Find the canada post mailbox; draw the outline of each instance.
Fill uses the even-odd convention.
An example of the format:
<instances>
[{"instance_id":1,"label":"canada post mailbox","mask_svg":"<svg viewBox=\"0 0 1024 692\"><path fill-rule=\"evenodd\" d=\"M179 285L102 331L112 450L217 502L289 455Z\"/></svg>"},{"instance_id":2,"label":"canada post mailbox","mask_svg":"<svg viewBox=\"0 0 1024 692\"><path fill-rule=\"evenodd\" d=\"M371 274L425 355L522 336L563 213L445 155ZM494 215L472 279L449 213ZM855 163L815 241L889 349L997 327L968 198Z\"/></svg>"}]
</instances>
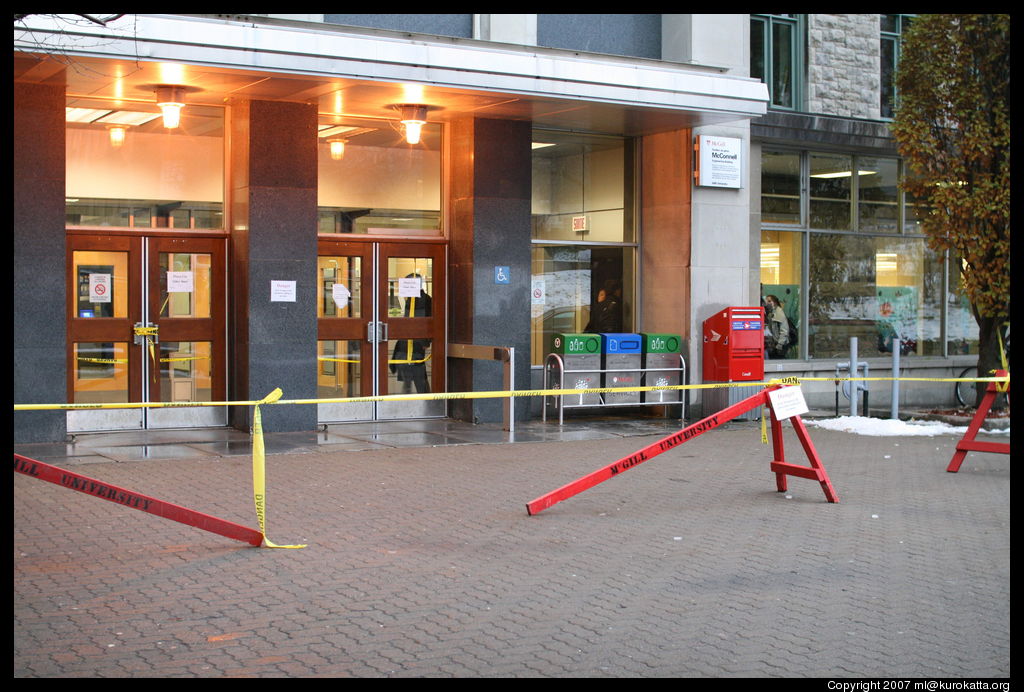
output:
<instances>
[{"instance_id":1,"label":"canada post mailbox","mask_svg":"<svg viewBox=\"0 0 1024 692\"><path fill-rule=\"evenodd\" d=\"M728 307L703 321L703 381L710 382L761 381L764 376L764 315L762 307Z\"/></svg>"},{"instance_id":2,"label":"canada post mailbox","mask_svg":"<svg viewBox=\"0 0 1024 692\"><path fill-rule=\"evenodd\" d=\"M641 386L642 366L642 340L640 334L624 333L602 333L603 369L603 388L625 388ZM637 391L627 392L606 392L605 399L606 404L635 404L641 402L641 392Z\"/></svg>"}]
</instances>

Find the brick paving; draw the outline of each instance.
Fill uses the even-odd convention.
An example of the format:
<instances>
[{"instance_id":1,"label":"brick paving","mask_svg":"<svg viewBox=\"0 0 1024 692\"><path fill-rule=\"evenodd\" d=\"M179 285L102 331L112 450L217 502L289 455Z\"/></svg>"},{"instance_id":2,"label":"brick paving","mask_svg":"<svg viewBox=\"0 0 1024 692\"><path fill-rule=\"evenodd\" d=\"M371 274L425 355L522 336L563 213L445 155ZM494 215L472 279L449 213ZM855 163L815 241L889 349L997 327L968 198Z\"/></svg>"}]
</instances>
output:
<instances>
[{"instance_id":1,"label":"brick paving","mask_svg":"<svg viewBox=\"0 0 1024 692\"><path fill-rule=\"evenodd\" d=\"M758 423L733 422L711 431L531 518L524 503L658 439L652 436L592 440L273 454L267 458L267 538L279 544L308 543L301 551L257 548L14 473L14 677L954 677L1010 676L1010 457L972 452L957 475L945 472L957 437L870 438L813 428L809 430L841 501L830 505L816 482L790 477L788 492L778 494ZM211 454L204 457L74 465L74 471L255 528L250 457ZM806 463L792 432L788 431L787 460Z\"/></svg>"}]
</instances>

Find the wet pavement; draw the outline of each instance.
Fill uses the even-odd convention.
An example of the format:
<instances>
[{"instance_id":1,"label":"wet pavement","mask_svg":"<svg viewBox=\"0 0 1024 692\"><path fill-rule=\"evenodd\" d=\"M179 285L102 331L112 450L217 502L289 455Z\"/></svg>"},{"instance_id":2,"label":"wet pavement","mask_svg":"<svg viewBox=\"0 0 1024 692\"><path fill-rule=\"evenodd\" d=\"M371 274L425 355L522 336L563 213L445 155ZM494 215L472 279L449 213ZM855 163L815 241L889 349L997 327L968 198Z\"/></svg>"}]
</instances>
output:
<instances>
[{"instance_id":1,"label":"wet pavement","mask_svg":"<svg viewBox=\"0 0 1024 692\"><path fill-rule=\"evenodd\" d=\"M959 436L871 437L810 427L810 435L841 501L828 504L817 482L790 476L787 492L778 492L758 422L733 421L711 430L531 517L524 504L679 430L678 420L604 418L518 424L513 440L498 427L441 420L331 426L317 433L267 435L266 537L278 544L307 544L302 550L258 548L14 473L14 677L915 677L990 678L1010 675L1010 469L1008 455L971 452L957 474L945 472ZM16 445L14 452L254 528L250 436L230 429L82 435L64 445ZM786 424L786 460L805 465L804 451ZM978 438L1006 442L1006 434Z\"/></svg>"}]
</instances>

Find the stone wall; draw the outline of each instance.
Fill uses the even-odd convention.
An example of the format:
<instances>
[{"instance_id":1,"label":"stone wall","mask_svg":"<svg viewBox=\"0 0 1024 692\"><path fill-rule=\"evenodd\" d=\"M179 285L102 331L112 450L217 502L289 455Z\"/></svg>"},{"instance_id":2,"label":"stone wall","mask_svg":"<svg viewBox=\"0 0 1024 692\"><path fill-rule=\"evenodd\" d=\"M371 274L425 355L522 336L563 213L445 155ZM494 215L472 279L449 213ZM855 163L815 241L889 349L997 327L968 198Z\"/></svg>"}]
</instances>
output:
<instances>
[{"instance_id":1,"label":"stone wall","mask_svg":"<svg viewBox=\"0 0 1024 692\"><path fill-rule=\"evenodd\" d=\"M808 36L807 65L808 73L807 112L843 117L876 119L880 117L880 22L878 14L807 14Z\"/></svg>"}]
</instances>

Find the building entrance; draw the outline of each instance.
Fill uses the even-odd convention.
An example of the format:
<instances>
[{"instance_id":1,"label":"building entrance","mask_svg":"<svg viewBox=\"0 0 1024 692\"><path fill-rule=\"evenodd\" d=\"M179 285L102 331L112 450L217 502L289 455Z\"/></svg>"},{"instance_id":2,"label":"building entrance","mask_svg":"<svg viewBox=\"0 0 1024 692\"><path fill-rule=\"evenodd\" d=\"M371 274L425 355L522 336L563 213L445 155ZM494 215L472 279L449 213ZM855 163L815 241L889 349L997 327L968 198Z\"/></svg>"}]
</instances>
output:
<instances>
[{"instance_id":1,"label":"building entrance","mask_svg":"<svg viewBox=\"0 0 1024 692\"><path fill-rule=\"evenodd\" d=\"M145 402L179 403L226 400L225 314L225 241L221 238L123 234L69 234L67 244L68 337L67 342L67 394L69 403L111 404ZM218 426L227 425L227 407L109 408L67 411L67 432Z\"/></svg>"},{"instance_id":2,"label":"building entrance","mask_svg":"<svg viewBox=\"0 0 1024 692\"><path fill-rule=\"evenodd\" d=\"M340 241L320 240L317 272L318 326L317 372L318 398L329 399L396 394L425 394L445 391L446 323L446 245L442 242ZM320 403L318 417L320 423L410 418L441 417L447 414L444 400L412 400L408 401Z\"/></svg>"}]
</instances>

